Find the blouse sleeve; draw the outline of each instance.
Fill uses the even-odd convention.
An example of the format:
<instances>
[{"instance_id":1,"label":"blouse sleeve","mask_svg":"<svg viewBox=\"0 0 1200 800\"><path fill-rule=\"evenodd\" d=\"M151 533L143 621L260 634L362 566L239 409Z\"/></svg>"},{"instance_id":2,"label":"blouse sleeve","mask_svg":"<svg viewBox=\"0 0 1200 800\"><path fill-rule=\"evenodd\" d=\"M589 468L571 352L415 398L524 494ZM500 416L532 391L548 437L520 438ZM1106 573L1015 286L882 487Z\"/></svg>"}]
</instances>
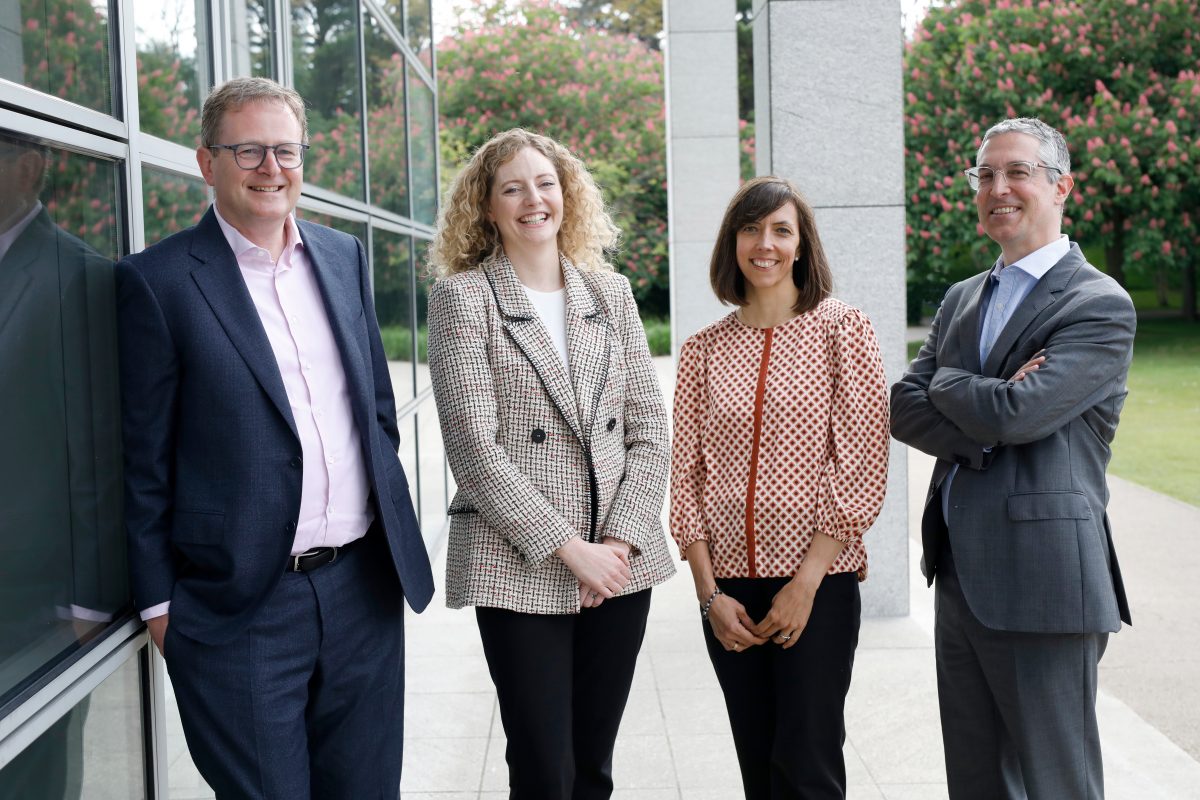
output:
<instances>
[{"instance_id":1,"label":"blouse sleeve","mask_svg":"<svg viewBox=\"0 0 1200 800\"><path fill-rule=\"evenodd\" d=\"M859 310L850 310L833 328L830 334L829 347L834 386L827 442L827 460L820 486L817 531L843 542L859 537L872 525L881 510L886 490L889 446L889 415L887 389L878 343L869 320Z\"/></svg>"},{"instance_id":2,"label":"blouse sleeve","mask_svg":"<svg viewBox=\"0 0 1200 800\"><path fill-rule=\"evenodd\" d=\"M709 390L706 382L703 345L694 335L685 342L681 350L673 406L673 432L672 436L669 519L671 534L679 547L681 559L686 560L686 549L695 541L708 539L703 519L703 495L706 473L702 444L702 437L709 411Z\"/></svg>"}]
</instances>

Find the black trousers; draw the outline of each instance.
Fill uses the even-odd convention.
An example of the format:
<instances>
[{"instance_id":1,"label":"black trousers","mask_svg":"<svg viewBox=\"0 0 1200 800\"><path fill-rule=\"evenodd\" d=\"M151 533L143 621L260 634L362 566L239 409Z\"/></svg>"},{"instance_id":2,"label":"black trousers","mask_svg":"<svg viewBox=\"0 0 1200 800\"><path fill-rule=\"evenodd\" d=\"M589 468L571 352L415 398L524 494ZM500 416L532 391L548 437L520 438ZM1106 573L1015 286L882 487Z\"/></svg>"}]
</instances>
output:
<instances>
[{"instance_id":1,"label":"black trousers","mask_svg":"<svg viewBox=\"0 0 1200 800\"><path fill-rule=\"evenodd\" d=\"M842 749L845 739L844 710L859 633L861 605L857 576L853 572L825 576L817 592L808 624L796 643L786 650L773 642L738 652L725 651L707 623L702 623L708 651L725 698L747 800L811 800L846 797L846 775ZM741 602L752 619L759 621L769 612L774 595L789 582L786 578L738 578L717 580L722 591Z\"/></svg>"},{"instance_id":2,"label":"black trousers","mask_svg":"<svg viewBox=\"0 0 1200 800\"><path fill-rule=\"evenodd\" d=\"M637 654L643 641L650 602L650 589L630 595L614 598L578 614L550 615L525 614L486 606L475 609L484 651L497 693L507 744L506 754L511 800L588 800L609 798L612 792L612 756L621 719L632 682Z\"/></svg>"}]
</instances>

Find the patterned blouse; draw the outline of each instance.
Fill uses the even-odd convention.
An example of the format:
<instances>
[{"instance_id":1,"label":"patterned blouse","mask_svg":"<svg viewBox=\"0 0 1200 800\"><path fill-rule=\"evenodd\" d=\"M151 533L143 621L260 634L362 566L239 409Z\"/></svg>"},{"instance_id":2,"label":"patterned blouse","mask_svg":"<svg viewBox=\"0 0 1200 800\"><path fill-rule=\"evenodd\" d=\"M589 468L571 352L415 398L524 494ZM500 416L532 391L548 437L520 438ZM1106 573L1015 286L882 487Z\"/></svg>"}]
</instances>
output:
<instances>
[{"instance_id":1,"label":"patterned blouse","mask_svg":"<svg viewBox=\"0 0 1200 800\"><path fill-rule=\"evenodd\" d=\"M811 310L771 329L747 327L733 313L688 338L681 351L675 395L669 526L684 558L688 546L700 539L709 541L715 577L790 577L797 571L817 530L847 544L828 573L857 572L860 581L866 578L867 556L860 536L875 522L885 496L889 442L888 398L878 345L871 324L862 312L830 297Z\"/></svg>"}]
</instances>

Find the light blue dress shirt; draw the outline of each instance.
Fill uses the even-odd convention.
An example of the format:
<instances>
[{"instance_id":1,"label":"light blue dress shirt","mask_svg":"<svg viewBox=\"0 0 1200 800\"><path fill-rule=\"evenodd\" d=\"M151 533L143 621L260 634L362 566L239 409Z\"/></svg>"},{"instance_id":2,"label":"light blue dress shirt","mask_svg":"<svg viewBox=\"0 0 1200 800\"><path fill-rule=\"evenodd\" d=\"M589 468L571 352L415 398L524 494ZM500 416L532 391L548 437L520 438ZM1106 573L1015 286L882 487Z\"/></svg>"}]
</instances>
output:
<instances>
[{"instance_id":1,"label":"light blue dress shirt","mask_svg":"<svg viewBox=\"0 0 1200 800\"><path fill-rule=\"evenodd\" d=\"M1065 234L1059 238L1033 252L1011 265L1005 266L1002 256L995 264L988 279L993 285L987 301L979 343L980 364L984 364L992 346L1016 310L1044 275L1070 251L1070 242ZM941 503L944 520L949 524L949 499L951 485L959 467L954 465L941 485Z\"/></svg>"}]
</instances>

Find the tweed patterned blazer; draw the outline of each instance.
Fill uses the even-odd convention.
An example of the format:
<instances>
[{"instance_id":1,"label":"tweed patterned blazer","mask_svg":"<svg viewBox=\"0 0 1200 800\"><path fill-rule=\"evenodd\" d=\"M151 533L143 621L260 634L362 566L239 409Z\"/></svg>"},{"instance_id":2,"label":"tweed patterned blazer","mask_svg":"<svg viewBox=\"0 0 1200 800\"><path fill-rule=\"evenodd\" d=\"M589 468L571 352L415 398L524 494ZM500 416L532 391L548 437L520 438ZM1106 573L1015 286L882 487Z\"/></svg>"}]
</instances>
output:
<instances>
[{"instance_id":1,"label":"tweed patterned blazer","mask_svg":"<svg viewBox=\"0 0 1200 800\"><path fill-rule=\"evenodd\" d=\"M544 614L579 613L578 579L553 552L574 535L596 542L608 535L631 544L632 581L623 593L638 592L669 578L675 571L660 520L669 471L668 418L628 279L609 271L582 271L563 258L570 374L505 255L489 258L477 269L438 281L429 299L429 365L449 464L459 487L450 507L446 589L447 605L453 608L475 605Z\"/></svg>"}]
</instances>

